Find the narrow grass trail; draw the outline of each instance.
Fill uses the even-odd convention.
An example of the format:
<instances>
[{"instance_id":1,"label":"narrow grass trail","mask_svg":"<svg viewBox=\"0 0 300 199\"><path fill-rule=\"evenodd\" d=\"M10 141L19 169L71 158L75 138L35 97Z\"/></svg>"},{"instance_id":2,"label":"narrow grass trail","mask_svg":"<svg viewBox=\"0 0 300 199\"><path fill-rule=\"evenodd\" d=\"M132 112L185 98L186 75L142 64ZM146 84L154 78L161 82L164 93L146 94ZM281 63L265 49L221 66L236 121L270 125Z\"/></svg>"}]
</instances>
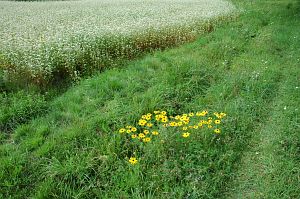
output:
<instances>
[{"instance_id":1,"label":"narrow grass trail","mask_svg":"<svg viewBox=\"0 0 300 199\"><path fill-rule=\"evenodd\" d=\"M269 65L267 66L279 71L281 77L278 82L278 90L268 109L269 113L260 123L258 123L256 129L252 133L252 137L249 142L249 148L245 152L238 167L238 171L235 173L233 183L226 193L226 198L238 199L257 198L299 198L300 175L299 160L299 106L300 102L299 79L300 75L299 66L299 52L300 42L295 43L283 35L291 35L295 40L298 36L294 27L300 24L299 20L291 17L294 14L299 16L300 11L299 4L297 9L286 14L282 13L279 15L281 9L277 9L276 18L279 20L271 22L272 24L260 30L261 35L270 30L274 41L279 43L285 41L288 46L283 54L269 54L269 59L275 59L279 65ZM277 2L274 7L282 5L283 7L283 2ZM290 19L284 20L285 16ZM292 5L288 3L288 7Z\"/></svg>"},{"instance_id":2,"label":"narrow grass trail","mask_svg":"<svg viewBox=\"0 0 300 199\"><path fill-rule=\"evenodd\" d=\"M249 145L249 150L245 152L241 160L238 171L230 191L227 194L227 198L233 198L235 199L242 198L296 198L300 195L296 194L298 188L293 186L294 183L299 185L300 173L299 167L297 167L297 163L288 158L283 156L282 152L289 154L291 151L285 151L282 145L286 142L285 139L292 139L297 140L297 126L299 126L293 117L299 120L298 115L297 103L292 103L295 98L300 105L299 93L295 95L298 99L292 95L291 91L293 92L297 92L297 76L300 76L299 70L292 70L293 73L286 74L284 81L282 81L276 97L270 108L269 116L261 123L253 133L253 137ZM291 111L295 113L289 117L285 112L291 112ZM297 153L294 147L292 153Z\"/></svg>"}]
</instances>

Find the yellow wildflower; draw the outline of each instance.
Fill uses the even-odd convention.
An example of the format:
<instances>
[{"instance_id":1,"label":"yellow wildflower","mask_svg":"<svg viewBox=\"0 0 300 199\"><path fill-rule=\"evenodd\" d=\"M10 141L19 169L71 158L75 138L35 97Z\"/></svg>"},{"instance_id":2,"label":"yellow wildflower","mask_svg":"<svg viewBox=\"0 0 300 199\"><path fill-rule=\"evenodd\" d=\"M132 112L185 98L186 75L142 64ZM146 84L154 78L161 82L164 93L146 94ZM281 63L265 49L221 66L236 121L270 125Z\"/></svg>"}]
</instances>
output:
<instances>
[{"instance_id":1,"label":"yellow wildflower","mask_svg":"<svg viewBox=\"0 0 300 199\"><path fill-rule=\"evenodd\" d=\"M145 130L142 132L146 135L149 134L149 130Z\"/></svg>"},{"instance_id":2,"label":"yellow wildflower","mask_svg":"<svg viewBox=\"0 0 300 199\"><path fill-rule=\"evenodd\" d=\"M132 132L136 132L137 130L137 128L133 127L131 129Z\"/></svg>"},{"instance_id":3,"label":"yellow wildflower","mask_svg":"<svg viewBox=\"0 0 300 199\"><path fill-rule=\"evenodd\" d=\"M145 136L145 134L141 133L139 133L138 137L140 138L144 138Z\"/></svg>"},{"instance_id":4,"label":"yellow wildflower","mask_svg":"<svg viewBox=\"0 0 300 199\"><path fill-rule=\"evenodd\" d=\"M177 124L178 126L182 126L184 124L182 122L178 122Z\"/></svg>"},{"instance_id":5,"label":"yellow wildflower","mask_svg":"<svg viewBox=\"0 0 300 199\"><path fill-rule=\"evenodd\" d=\"M144 137L143 142L147 143L145 142L150 142L151 140L151 138L149 137L145 138Z\"/></svg>"},{"instance_id":6,"label":"yellow wildflower","mask_svg":"<svg viewBox=\"0 0 300 199\"><path fill-rule=\"evenodd\" d=\"M168 121L167 117L164 117L164 119L163 117L161 121L164 123L166 123Z\"/></svg>"},{"instance_id":7,"label":"yellow wildflower","mask_svg":"<svg viewBox=\"0 0 300 199\"><path fill-rule=\"evenodd\" d=\"M151 118L151 116L146 116L146 120L150 120Z\"/></svg>"},{"instance_id":8,"label":"yellow wildflower","mask_svg":"<svg viewBox=\"0 0 300 199\"><path fill-rule=\"evenodd\" d=\"M158 131L154 131L153 130L152 135L158 135L160 133Z\"/></svg>"},{"instance_id":9,"label":"yellow wildflower","mask_svg":"<svg viewBox=\"0 0 300 199\"><path fill-rule=\"evenodd\" d=\"M175 122L171 122L169 125L173 127L174 127L176 123Z\"/></svg>"},{"instance_id":10,"label":"yellow wildflower","mask_svg":"<svg viewBox=\"0 0 300 199\"><path fill-rule=\"evenodd\" d=\"M130 136L133 138L131 139L134 139L138 137L136 136L138 135L134 134Z\"/></svg>"},{"instance_id":11,"label":"yellow wildflower","mask_svg":"<svg viewBox=\"0 0 300 199\"><path fill-rule=\"evenodd\" d=\"M156 114L155 119L158 121L162 118L161 115L157 115Z\"/></svg>"},{"instance_id":12,"label":"yellow wildflower","mask_svg":"<svg viewBox=\"0 0 300 199\"><path fill-rule=\"evenodd\" d=\"M187 119L187 117L182 116L181 118L180 116L180 121L183 121Z\"/></svg>"},{"instance_id":13,"label":"yellow wildflower","mask_svg":"<svg viewBox=\"0 0 300 199\"><path fill-rule=\"evenodd\" d=\"M215 120L215 122L214 120L215 124L220 124L222 122L219 120Z\"/></svg>"},{"instance_id":14,"label":"yellow wildflower","mask_svg":"<svg viewBox=\"0 0 300 199\"><path fill-rule=\"evenodd\" d=\"M121 128L119 131L119 133L123 133L127 130L125 128Z\"/></svg>"},{"instance_id":15,"label":"yellow wildflower","mask_svg":"<svg viewBox=\"0 0 300 199\"><path fill-rule=\"evenodd\" d=\"M220 115L221 117L225 117L226 115L226 113L221 112Z\"/></svg>"},{"instance_id":16,"label":"yellow wildflower","mask_svg":"<svg viewBox=\"0 0 300 199\"><path fill-rule=\"evenodd\" d=\"M133 165L137 164L138 160L134 157L132 157L129 159L129 163Z\"/></svg>"},{"instance_id":17,"label":"yellow wildflower","mask_svg":"<svg viewBox=\"0 0 300 199\"><path fill-rule=\"evenodd\" d=\"M182 130L187 130L189 128L187 127L182 127Z\"/></svg>"},{"instance_id":18,"label":"yellow wildflower","mask_svg":"<svg viewBox=\"0 0 300 199\"><path fill-rule=\"evenodd\" d=\"M196 125L192 128L197 129L198 129L198 126Z\"/></svg>"},{"instance_id":19,"label":"yellow wildflower","mask_svg":"<svg viewBox=\"0 0 300 199\"><path fill-rule=\"evenodd\" d=\"M190 136L190 133L186 132L187 133L184 133L183 132L182 137L186 138Z\"/></svg>"},{"instance_id":20,"label":"yellow wildflower","mask_svg":"<svg viewBox=\"0 0 300 199\"><path fill-rule=\"evenodd\" d=\"M168 113L165 111L161 111L161 115L166 115Z\"/></svg>"},{"instance_id":21,"label":"yellow wildflower","mask_svg":"<svg viewBox=\"0 0 300 199\"><path fill-rule=\"evenodd\" d=\"M179 120L180 118L179 114L178 116L177 114L175 117L176 120Z\"/></svg>"},{"instance_id":22,"label":"yellow wildflower","mask_svg":"<svg viewBox=\"0 0 300 199\"><path fill-rule=\"evenodd\" d=\"M189 120L184 120L183 122L184 124L188 124L189 122Z\"/></svg>"},{"instance_id":23,"label":"yellow wildflower","mask_svg":"<svg viewBox=\"0 0 300 199\"><path fill-rule=\"evenodd\" d=\"M214 132L218 134L222 131L219 129L215 129Z\"/></svg>"},{"instance_id":24,"label":"yellow wildflower","mask_svg":"<svg viewBox=\"0 0 300 199\"><path fill-rule=\"evenodd\" d=\"M208 125L208 128L212 128L213 126L212 125Z\"/></svg>"},{"instance_id":25,"label":"yellow wildflower","mask_svg":"<svg viewBox=\"0 0 300 199\"><path fill-rule=\"evenodd\" d=\"M154 114L159 114L161 112L159 111L154 111Z\"/></svg>"},{"instance_id":26,"label":"yellow wildflower","mask_svg":"<svg viewBox=\"0 0 300 199\"><path fill-rule=\"evenodd\" d=\"M190 112L192 113L189 113L189 116L192 117L194 116L194 113Z\"/></svg>"},{"instance_id":27,"label":"yellow wildflower","mask_svg":"<svg viewBox=\"0 0 300 199\"><path fill-rule=\"evenodd\" d=\"M131 130L129 129L125 132L130 133L131 133Z\"/></svg>"},{"instance_id":28,"label":"yellow wildflower","mask_svg":"<svg viewBox=\"0 0 300 199\"><path fill-rule=\"evenodd\" d=\"M147 127L151 128L153 125L152 123L147 123Z\"/></svg>"},{"instance_id":29,"label":"yellow wildflower","mask_svg":"<svg viewBox=\"0 0 300 199\"><path fill-rule=\"evenodd\" d=\"M139 124L140 126L144 126L147 122L146 120L141 119L140 121L139 119Z\"/></svg>"}]
</instances>

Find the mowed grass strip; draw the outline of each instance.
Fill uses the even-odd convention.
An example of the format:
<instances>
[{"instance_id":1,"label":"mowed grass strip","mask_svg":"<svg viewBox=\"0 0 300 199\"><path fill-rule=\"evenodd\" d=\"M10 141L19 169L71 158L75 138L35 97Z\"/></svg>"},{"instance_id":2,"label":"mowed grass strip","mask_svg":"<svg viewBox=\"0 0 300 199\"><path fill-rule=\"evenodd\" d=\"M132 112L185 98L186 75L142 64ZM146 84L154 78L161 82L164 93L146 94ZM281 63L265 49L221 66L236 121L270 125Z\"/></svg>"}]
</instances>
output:
<instances>
[{"instance_id":1,"label":"mowed grass strip","mask_svg":"<svg viewBox=\"0 0 300 199\"><path fill-rule=\"evenodd\" d=\"M19 126L10 139L5 141L0 148L1 161L0 168L1 196L6 197L13 194L15 198L33 197L38 198L52 197L65 198L109 198L129 197L134 198L222 198L239 167L240 159L260 125L265 124L267 118L274 117L268 113L275 111L273 105L281 97L278 93L287 82L290 73L298 73L299 34L295 25L299 22L298 8L294 1L281 2L271 1L265 2L243 3L246 12L234 22L225 24L214 32L199 39L195 42L169 51L155 53L132 63L123 69L108 70L97 76L84 81L50 103L50 111L45 117L36 119L27 124ZM175 114L204 109L211 111L223 111L227 113L227 120L221 134L217 137L210 132L199 131L199 135L183 142L181 138L167 139L162 143L150 143L140 155L138 165L133 166L128 163L126 158L131 155L117 130L127 124L134 124L141 115L156 109L163 109ZM282 146L287 152L277 154L287 159L290 167L297 172L297 133L293 133L293 139L285 134ZM297 196L297 178L291 178L289 172L283 172L281 177L282 181L281 193L286 196ZM284 101L294 108L297 104L297 95L287 91ZM270 188L271 196L281 196ZM286 115L292 116L298 112L290 111ZM285 191L284 183L292 188ZM298 120L293 120L293 126L298 125ZM289 63L289 67L281 67L285 63ZM278 174L283 167L278 167Z\"/></svg>"},{"instance_id":2,"label":"mowed grass strip","mask_svg":"<svg viewBox=\"0 0 300 199\"><path fill-rule=\"evenodd\" d=\"M146 1L142 0L132 1L117 0L111 1L83 0L80 1L19 2L0 1L2 11L0 17L0 70L4 70L3 78L6 82L11 83L15 86L23 86L27 84L32 84L43 88L67 79L76 80L83 75L90 75L95 71L99 71L117 65L122 61L134 58L155 49L162 49L194 40L198 34L212 30L212 24L219 22L235 11L234 7L231 3L221 0L176 0L160 1L154 0Z\"/></svg>"}]
</instances>

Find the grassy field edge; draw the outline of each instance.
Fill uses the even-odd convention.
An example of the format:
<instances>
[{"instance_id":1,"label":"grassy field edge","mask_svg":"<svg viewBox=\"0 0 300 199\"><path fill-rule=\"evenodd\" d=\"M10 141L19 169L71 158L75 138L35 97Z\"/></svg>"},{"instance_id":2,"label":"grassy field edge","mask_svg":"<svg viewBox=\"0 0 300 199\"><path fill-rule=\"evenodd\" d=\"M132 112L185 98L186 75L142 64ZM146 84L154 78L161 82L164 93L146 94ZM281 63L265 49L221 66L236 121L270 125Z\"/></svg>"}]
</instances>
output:
<instances>
[{"instance_id":1,"label":"grassy field edge","mask_svg":"<svg viewBox=\"0 0 300 199\"><path fill-rule=\"evenodd\" d=\"M148 55L131 63L125 68L108 70L92 78L85 80L51 102L49 113L20 126L14 131L10 139L4 141L0 148L1 172L1 188L0 196L7 197L13 193L15 198L29 197L38 198L53 197L74 198L113 198L117 197L130 198L222 198L226 193L230 197L236 197L229 191L242 190L237 193L249 193L252 189L238 189L239 181L238 173L243 173L243 156L251 149L251 145L259 137L254 134L262 128L271 137L275 123L277 128L275 132L278 139L271 140L270 145L274 143L276 151L272 154L282 161L274 166L274 172L266 176L266 181L279 178L279 184L266 183L263 189L255 189L249 196L272 198L289 198L298 195L299 160L298 156L299 137L295 129L299 124L299 113L296 109L299 99L296 91L299 68L299 33L296 25L299 24L299 4L293 0L284 2L270 1L245 2L236 0L236 4L241 4L246 11L232 23L223 24L210 34L206 34L192 43L173 49ZM138 167L132 167L126 163L126 158L130 154L117 130L124 125L136 122L140 115L156 109L163 109L175 114L204 109L211 111L225 111L228 115L220 136L201 133L184 144L180 139L165 140L164 144L156 143L147 149ZM248 168L253 171L258 168L253 165ZM252 185L257 186L255 179ZM291 168L286 172L284 168ZM281 114L282 109L287 111ZM281 120L286 121L277 124Z\"/></svg>"}]
</instances>

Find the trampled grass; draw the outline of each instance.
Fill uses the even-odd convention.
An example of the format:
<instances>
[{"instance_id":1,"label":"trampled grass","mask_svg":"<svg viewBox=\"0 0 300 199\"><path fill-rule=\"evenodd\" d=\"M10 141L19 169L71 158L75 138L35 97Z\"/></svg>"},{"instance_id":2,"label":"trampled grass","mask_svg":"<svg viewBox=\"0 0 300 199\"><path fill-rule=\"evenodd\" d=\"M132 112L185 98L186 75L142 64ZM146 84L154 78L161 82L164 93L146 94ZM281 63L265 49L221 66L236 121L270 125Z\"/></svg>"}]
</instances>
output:
<instances>
[{"instance_id":1,"label":"trampled grass","mask_svg":"<svg viewBox=\"0 0 300 199\"><path fill-rule=\"evenodd\" d=\"M299 163L299 113L300 39L299 24L300 4L294 0L280 1L251 1L234 0L235 3L246 11L236 20L223 24L210 34L203 35L194 42L177 48L155 53L131 62L126 67L111 69L82 81L60 96L48 101L46 105L48 111L43 117L39 117L40 110L23 124L16 125L8 136L1 137L0 154L0 197L7 198L173 198L235 198L298 198L300 170ZM147 114L157 110L166 110L166 115L173 116L188 114L194 111L224 112L228 115L221 122L221 132L217 134L208 128L203 129L199 127L183 137L181 129L162 127L150 142L132 142L132 137L122 133L124 127L132 133L135 129L126 127L145 123L139 119L148 118ZM26 108L35 102L19 94ZM21 105L12 110L24 110ZM7 101L17 105L17 100Z\"/></svg>"},{"instance_id":2,"label":"trampled grass","mask_svg":"<svg viewBox=\"0 0 300 199\"><path fill-rule=\"evenodd\" d=\"M139 0L135 1L119 0L106 0L102 1L92 0L85 0L81 1L19 2L0 1L1 12L0 17L0 69L5 71L4 78L8 81L20 84L33 83L42 86L62 79L71 78L75 79L84 74L90 74L94 70L101 70L120 63L117 60L130 59L152 49L163 48L193 40L200 33L212 28L207 22L217 18L220 19L232 13L235 9L231 3L223 0L167 0L163 1L153 0Z\"/></svg>"}]
</instances>

